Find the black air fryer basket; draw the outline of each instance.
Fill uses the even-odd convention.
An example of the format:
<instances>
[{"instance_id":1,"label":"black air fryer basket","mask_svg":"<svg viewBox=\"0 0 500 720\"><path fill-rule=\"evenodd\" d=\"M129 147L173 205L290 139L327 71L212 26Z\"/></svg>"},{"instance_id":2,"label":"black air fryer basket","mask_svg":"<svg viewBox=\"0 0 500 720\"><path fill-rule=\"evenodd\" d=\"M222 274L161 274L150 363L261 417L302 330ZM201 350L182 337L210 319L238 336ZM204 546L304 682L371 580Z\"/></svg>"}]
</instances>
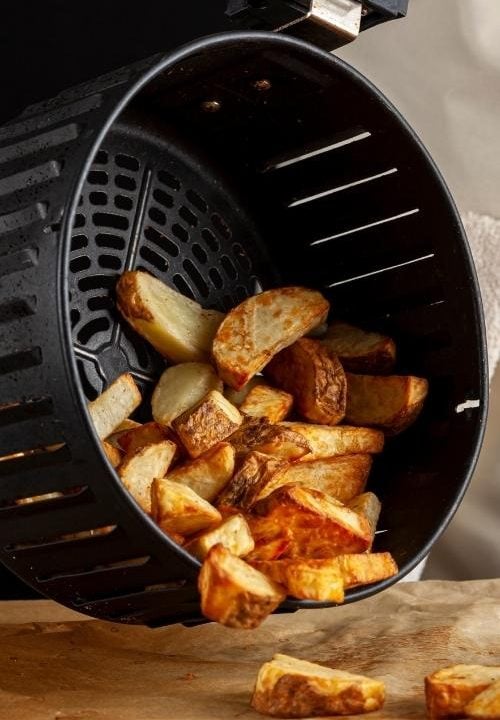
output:
<instances>
[{"instance_id":1,"label":"black air fryer basket","mask_svg":"<svg viewBox=\"0 0 500 720\"><path fill-rule=\"evenodd\" d=\"M130 369L146 397L137 419L148 417L150 391L165 362L117 317L113 288L123 270L144 269L206 306L225 310L262 288L295 283L319 289L331 301L332 315L394 336L400 349L398 371L428 377L431 391L420 419L407 433L388 441L383 455L376 460L370 486L382 500L383 509L374 550L392 552L401 570L396 578L347 593L347 602L364 598L403 577L422 559L448 523L463 495L478 455L486 409L485 343L479 292L463 228L445 184L418 138L380 92L344 62L300 40L265 33L233 33L203 39L161 58L133 66L30 109L0 132L0 561L39 592L84 613L109 620L156 625L200 619L196 582L199 564L158 529L126 491L101 450L85 405L121 373ZM15 504L21 498L60 492L64 495L27 504ZM287 600L284 610L329 604ZM105 534L84 532L104 528Z\"/></svg>"}]
</instances>

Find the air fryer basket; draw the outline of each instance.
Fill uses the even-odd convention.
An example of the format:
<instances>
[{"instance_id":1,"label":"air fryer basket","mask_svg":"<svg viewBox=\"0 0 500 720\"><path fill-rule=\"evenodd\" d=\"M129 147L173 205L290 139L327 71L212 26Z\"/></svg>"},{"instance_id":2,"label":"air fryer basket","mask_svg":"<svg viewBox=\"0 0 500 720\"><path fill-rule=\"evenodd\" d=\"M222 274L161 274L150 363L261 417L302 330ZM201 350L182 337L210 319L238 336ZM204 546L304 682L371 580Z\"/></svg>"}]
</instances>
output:
<instances>
[{"instance_id":1,"label":"air fryer basket","mask_svg":"<svg viewBox=\"0 0 500 720\"><path fill-rule=\"evenodd\" d=\"M320 289L332 303L332 315L392 334L400 347L399 370L428 377L431 391L421 418L406 434L388 441L385 453L376 460L370 485L384 505L375 550L392 552L400 567L399 577L347 593L347 602L366 597L400 579L420 561L450 520L466 488L478 454L487 404L484 331L478 288L464 232L446 186L420 141L379 91L345 63L298 40L262 33L216 36L85 85L31 109L0 131L0 542L0 560L36 590L82 612L109 620L155 625L200 619L196 582L198 563L164 535L127 494L102 452L85 407L119 373L130 369L145 393L138 417L147 417L151 387L164 361L119 319L114 305L114 284L123 270L141 267L209 307L225 309L262 287L296 283ZM21 505L15 499L62 491L64 496ZM283 610L328 604L288 600Z\"/></svg>"}]
</instances>

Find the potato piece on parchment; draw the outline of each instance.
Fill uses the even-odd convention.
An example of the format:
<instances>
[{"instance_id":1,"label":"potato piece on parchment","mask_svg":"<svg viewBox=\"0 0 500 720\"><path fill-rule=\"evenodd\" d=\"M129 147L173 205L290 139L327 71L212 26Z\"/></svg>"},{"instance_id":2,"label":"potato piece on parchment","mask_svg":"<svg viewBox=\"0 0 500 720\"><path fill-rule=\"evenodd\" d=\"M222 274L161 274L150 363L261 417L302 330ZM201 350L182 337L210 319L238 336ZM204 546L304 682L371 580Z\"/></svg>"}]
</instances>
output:
<instances>
[{"instance_id":1,"label":"potato piece on parchment","mask_svg":"<svg viewBox=\"0 0 500 720\"><path fill-rule=\"evenodd\" d=\"M221 442L195 459L178 466L168 473L168 480L180 483L189 487L205 500L212 502L228 483L233 475L235 462L235 452L233 446L226 442Z\"/></svg>"},{"instance_id":2,"label":"potato piece on parchment","mask_svg":"<svg viewBox=\"0 0 500 720\"><path fill-rule=\"evenodd\" d=\"M160 527L167 533L177 533L181 535L189 535L221 523L222 518L219 512L209 503L187 486L176 483L164 478L154 478L151 489L152 515Z\"/></svg>"},{"instance_id":3,"label":"potato piece on parchment","mask_svg":"<svg viewBox=\"0 0 500 720\"><path fill-rule=\"evenodd\" d=\"M118 474L125 486L146 513L151 514L151 486L154 479L165 475L176 452L176 445L167 439L158 443L152 443L126 455L118 470Z\"/></svg>"},{"instance_id":4,"label":"potato piece on parchment","mask_svg":"<svg viewBox=\"0 0 500 720\"><path fill-rule=\"evenodd\" d=\"M318 341L306 338L302 338L276 355L264 369L264 374L273 384L293 395L295 408L303 417L312 422L322 424L335 425L344 418L346 406L346 380L343 368L337 357Z\"/></svg>"},{"instance_id":5,"label":"potato piece on parchment","mask_svg":"<svg viewBox=\"0 0 500 720\"><path fill-rule=\"evenodd\" d=\"M335 559L309 559L298 558L294 559L279 559L268 561L252 561L251 565L267 576L285 587L288 594L296 598L342 603L344 599L344 582Z\"/></svg>"},{"instance_id":6,"label":"potato piece on parchment","mask_svg":"<svg viewBox=\"0 0 500 720\"><path fill-rule=\"evenodd\" d=\"M141 271L127 271L121 275L116 287L117 306L125 320L159 352L174 363L197 361L203 362L209 359L214 336L224 316L221 312L213 310L205 310L196 302L182 295L148 273Z\"/></svg>"},{"instance_id":7,"label":"potato piece on parchment","mask_svg":"<svg viewBox=\"0 0 500 720\"><path fill-rule=\"evenodd\" d=\"M466 706L478 695L489 687L494 682L500 679L500 666L489 666L460 664L441 669L425 677L425 692L428 715L431 719L440 718L464 717Z\"/></svg>"},{"instance_id":8,"label":"potato piece on parchment","mask_svg":"<svg viewBox=\"0 0 500 720\"><path fill-rule=\"evenodd\" d=\"M270 481L274 475L287 465L286 461L253 450L247 455L234 475L217 499L217 505L229 505L239 507L245 510L249 510L255 502L261 491Z\"/></svg>"},{"instance_id":9,"label":"potato piece on parchment","mask_svg":"<svg viewBox=\"0 0 500 720\"><path fill-rule=\"evenodd\" d=\"M293 343L326 318L329 308L329 303L319 292L300 287L286 287L266 291L249 298L229 312L217 331L213 345L213 355L217 365L219 376L234 389L240 389L269 362L272 357L285 347Z\"/></svg>"},{"instance_id":10,"label":"potato piece on parchment","mask_svg":"<svg viewBox=\"0 0 500 720\"><path fill-rule=\"evenodd\" d=\"M345 370L356 373L379 374L390 372L394 366L396 357L396 347L394 342L391 338L375 332L369 332L344 322L334 322L327 329L323 344L337 354Z\"/></svg>"},{"instance_id":11,"label":"potato piece on parchment","mask_svg":"<svg viewBox=\"0 0 500 720\"><path fill-rule=\"evenodd\" d=\"M241 425L243 418L239 412L220 392L213 390L206 395L195 405L174 420L173 427L191 457L195 458L226 438L234 432Z\"/></svg>"},{"instance_id":12,"label":"potato piece on parchment","mask_svg":"<svg viewBox=\"0 0 500 720\"><path fill-rule=\"evenodd\" d=\"M272 425L262 418L251 418L244 421L239 429L227 439L233 445L238 455L244 455L252 450L291 461L297 460L310 452L311 448L306 439L300 434L281 425Z\"/></svg>"},{"instance_id":13,"label":"potato piece on parchment","mask_svg":"<svg viewBox=\"0 0 500 720\"><path fill-rule=\"evenodd\" d=\"M362 425L375 426L382 429L388 434L396 434L404 430L416 420L421 410L428 391L428 380L412 376L376 376L347 373L347 394L346 421L354 425Z\"/></svg>"},{"instance_id":14,"label":"potato piece on parchment","mask_svg":"<svg viewBox=\"0 0 500 720\"><path fill-rule=\"evenodd\" d=\"M187 362L167 368L162 374L153 392L151 401L153 418L162 425L170 426L177 417L192 407L204 397L211 390L222 392L223 384L216 374L212 366L206 363L194 362Z\"/></svg>"},{"instance_id":15,"label":"potato piece on parchment","mask_svg":"<svg viewBox=\"0 0 500 720\"><path fill-rule=\"evenodd\" d=\"M500 679L493 683L485 690L480 693L466 705L465 712L470 719L475 720L500 720Z\"/></svg>"},{"instance_id":16,"label":"potato piece on parchment","mask_svg":"<svg viewBox=\"0 0 500 720\"><path fill-rule=\"evenodd\" d=\"M311 452L301 458L301 462L341 455L362 453L367 454L378 453L382 451L384 443L384 434L379 430L373 428L355 427L346 425L334 426L328 426L295 422L282 422L279 427L285 427L303 436L311 448Z\"/></svg>"},{"instance_id":17,"label":"potato piece on parchment","mask_svg":"<svg viewBox=\"0 0 500 720\"><path fill-rule=\"evenodd\" d=\"M233 555L221 544L217 544L208 552L198 577L198 587L201 597L201 606L203 614L209 619L230 627L250 629L258 626L285 598L286 594L283 588L253 568L241 559Z\"/></svg>"},{"instance_id":18,"label":"potato piece on parchment","mask_svg":"<svg viewBox=\"0 0 500 720\"><path fill-rule=\"evenodd\" d=\"M385 698L385 686L381 681L312 663L277 653L271 661L262 665L259 671L251 703L253 708L260 713L276 717L301 718L316 716L349 715L370 712L382 708Z\"/></svg>"},{"instance_id":19,"label":"potato piece on parchment","mask_svg":"<svg viewBox=\"0 0 500 720\"><path fill-rule=\"evenodd\" d=\"M113 433L128 416L138 407L142 400L140 392L132 376L127 372L120 376L97 398L88 404L88 409L98 436L101 440L106 438Z\"/></svg>"},{"instance_id":20,"label":"potato piece on parchment","mask_svg":"<svg viewBox=\"0 0 500 720\"><path fill-rule=\"evenodd\" d=\"M254 548L255 544L251 534L250 529L243 515L239 514L235 514L224 519L220 525L194 538L185 546L187 551L201 561L205 558L209 550L215 545L220 543L234 555L239 557L244 556L251 552Z\"/></svg>"},{"instance_id":21,"label":"potato piece on parchment","mask_svg":"<svg viewBox=\"0 0 500 720\"><path fill-rule=\"evenodd\" d=\"M259 496L259 500L268 495L277 488L290 483L297 483L324 492L345 504L364 490L370 470L372 462L371 456L364 454L353 455L342 455L329 458L291 464L275 476L271 480L262 490Z\"/></svg>"},{"instance_id":22,"label":"potato piece on parchment","mask_svg":"<svg viewBox=\"0 0 500 720\"><path fill-rule=\"evenodd\" d=\"M258 384L248 394L240 406L241 412L247 416L264 418L270 423L276 423L285 419L291 410L293 403L293 397L288 393L264 384Z\"/></svg>"}]
</instances>

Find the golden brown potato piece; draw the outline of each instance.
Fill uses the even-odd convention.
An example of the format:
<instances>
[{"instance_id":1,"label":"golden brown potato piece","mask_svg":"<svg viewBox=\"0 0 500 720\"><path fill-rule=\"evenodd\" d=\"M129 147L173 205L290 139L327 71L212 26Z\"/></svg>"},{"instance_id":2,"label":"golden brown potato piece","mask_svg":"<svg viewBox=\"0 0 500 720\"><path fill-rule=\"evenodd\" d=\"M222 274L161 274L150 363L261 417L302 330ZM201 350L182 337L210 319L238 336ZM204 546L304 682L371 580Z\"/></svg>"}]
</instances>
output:
<instances>
[{"instance_id":1,"label":"golden brown potato piece","mask_svg":"<svg viewBox=\"0 0 500 720\"><path fill-rule=\"evenodd\" d=\"M379 427L389 434L397 434L412 424L417 418L421 410L428 391L428 383L425 379L412 376L382 376L358 375L347 373L347 398L346 421L354 425L366 425Z\"/></svg>"},{"instance_id":2,"label":"golden brown potato piece","mask_svg":"<svg viewBox=\"0 0 500 720\"><path fill-rule=\"evenodd\" d=\"M190 487L201 497L209 502L213 501L230 480L234 472L235 460L235 452L233 446L226 442L222 442L207 451L197 458L175 468L168 473L168 479Z\"/></svg>"},{"instance_id":3,"label":"golden brown potato piece","mask_svg":"<svg viewBox=\"0 0 500 720\"><path fill-rule=\"evenodd\" d=\"M372 532L372 536L374 536L381 510L381 503L375 494L371 492L365 492L350 500L347 504L350 508L356 512L364 516L368 521Z\"/></svg>"},{"instance_id":4,"label":"golden brown potato piece","mask_svg":"<svg viewBox=\"0 0 500 720\"><path fill-rule=\"evenodd\" d=\"M214 337L224 315L214 310L205 310L196 302L182 295L148 273L141 271L126 271L120 278L116 286L117 306L125 320L161 354L175 363L195 361L203 362L209 359Z\"/></svg>"},{"instance_id":5,"label":"golden brown potato piece","mask_svg":"<svg viewBox=\"0 0 500 720\"><path fill-rule=\"evenodd\" d=\"M335 425L344 418L346 406L346 380L344 371L337 357L318 341L306 338L302 338L276 355L264 369L264 374L273 384L293 395L296 410L309 421L320 424Z\"/></svg>"},{"instance_id":6,"label":"golden brown potato piece","mask_svg":"<svg viewBox=\"0 0 500 720\"><path fill-rule=\"evenodd\" d=\"M383 706L385 698L385 686L381 681L312 663L277 653L271 661L264 664L259 671L251 703L253 708L261 713L275 717L302 718L317 716L348 715L364 713L378 710Z\"/></svg>"},{"instance_id":7,"label":"golden brown potato piece","mask_svg":"<svg viewBox=\"0 0 500 720\"><path fill-rule=\"evenodd\" d=\"M244 421L241 427L227 439L235 448L239 456L244 455L252 450L291 461L297 460L310 452L311 448L307 441L302 435L282 426L271 425L261 418L252 418Z\"/></svg>"},{"instance_id":8,"label":"golden brown potato piece","mask_svg":"<svg viewBox=\"0 0 500 720\"><path fill-rule=\"evenodd\" d=\"M461 664L441 669L425 677L425 690L427 709L430 719L464 717L466 707L477 695L485 690L494 682L500 679L500 666L465 665Z\"/></svg>"},{"instance_id":9,"label":"golden brown potato piece","mask_svg":"<svg viewBox=\"0 0 500 720\"><path fill-rule=\"evenodd\" d=\"M270 481L261 491L259 499L265 497L277 488L290 483L297 483L323 492L344 503L349 501L364 490L370 470L372 462L371 456L359 454L357 455L344 455L323 459L291 464L276 475Z\"/></svg>"},{"instance_id":10,"label":"golden brown potato piece","mask_svg":"<svg viewBox=\"0 0 500 720\"><path fill-rule=\"evenodd\" d=\"M355 326L341 322L335 322L328 327L325 337L322 341L324 345L337 354L345 370L356 373L379 374L390 372L394 366L396 357L396 347L394 342L391 338L375 332L369 332Z\"/></svg>"},{"instance_id":11,"label":"golden brown potato piece","mask_svg":"<svg viewBox=\"0 0 500 720\"><path fill-rule=\"evenodd\" d=\"M133 378L128 372L120 376L96 399L88 404L88 409L98 437L102 440L112 434L120 425L139 405L142 399L138 388Z\"/></svg>"},{"instance_id":12,"label":"golden brown potato piece","mask_svg":"<svg viewBox=\"0 0 500 720\"><path fill-rule=\"evenodd\" d=\"M465 710L467 716L473 720L500 720L500 679L493 683L485 690L480 693L471 701L466 705Z\"/></svg>"},{"instance_id":13,"label":"golden brown potato piece","mask_svg":"<svg viewBox=\"0 0 500 720\"><path fill-rule=\"evenodd\" d=\"M110 443L106 441L101 441L102 447L109 461L113 468L117 468L120 464L122 459L122 452L117 448Z\"/></svg>"},{"instance_id":14,"label":"golden brown potato piece","mask_svg":"<svg viewBox=\"0 0 500 720\"><path fill-rule=\"evenodd\" d=\"M119 440L121 436L130 430L140 427L141 423L131 420L127 418L119 425L113 433L106 438L106 441L114 447L120 449Z\"/></svg>"},{"instance_id":15,"label":"golden brown potato piece","mask_svg":"<svg viewBox=\"0 0 500 720\"><path fill-rule=\"evenodd\" d=\"M217 525L222 519L220 513L210 504L187 486L176 483L164 478L154 478L151 489L152 515L162 530L169 534L176 533L185 536Z\"/></svg>"},{"instance_id":16,"label":"golden brown potato piece","mask_svg":"<svg viewBox=\"0 0 500 720\"><path fill-rule=\"evenodd\" d=\"M255 451L247 454L237 471L217 499L217 504L222 506L229 505L238 507L248 511L257 499L262 488L266 486L274 475L286 465L286 461Z\"/></svg>"},{"instance_id":17,"label":"golden brown potato piece","mask_svg":"<svg viewBox=\"0 0 500 720\"><path fill-rule=\"evenodd\" d=\"M256 375L249 380L247 384L237 391L229 386L224 386L224 395L231 403L237 407L240 407L242 403L253 388L260 385L266 385L265 381L262 375Z\"/></svg>"},{"instance_id":18,"label":"golden brown potato piece","mask_svg":"<svg viewBox=\"0 0 500 720\"><path fill-rule=\"evenodd\" d=\"M210 391L195 405L177 418L173 423L174 429L191 457L195 458L226 438L234 432L242 424L242 417L238 410L218 391Z\"/></svg>"},{"instance_id":19,"label":"golden brown potato piece","mask_svg":"<svg viewBox=\"0 0 500 720\"><path fill-rule=\"evenodd\" d=\"M222 392L223 384L216 374L212 366L206 363L192 362L187 362L167 368L162 374L154 390L151 401L153 418L163 426L171 426L174 420L201 400L211 390Z\"/></svg>"},{"instance_id":20,"label":"golden brown potato piece","mask_svg":"<svg viewBox=\"0 0 500 720\"><path fill-rule=\"evenodd\" d=\"M219 376L230 386L235 389L240 389L269 362L271 358L284 348L293 343L326 318L329 308L329 303L319 292L299 287L287 287L266 291L249 298L228 313L217 331L213 345L213 355L217 365Z\"/></svg>"},{"instance_id":21,"label":"golden brown potato piece","mask_svg":"<svg viewBox=\"0 0 500 720\"><path fill-rule=\"evenodd\" d=\"M143 446L149 444L165 440L169 440L173 441L172 436L167 429L155 422L149 422L121 433L117 440L121 449L128 453L133 452Z\"/></svg>"},{"instance_id":22,"label":"golden brown potato piece","mask_svg":"<svg viewBox=\"0 0 500 720\"><path fill-rule=\"evenodd\" d=\"M371 530L367 520L331 497L319 491L296 485L289 484L279 488L255 505L255 512L266 518L270 536L275 528L274 538L286 536L287 531L291 534L291 542L284 556L295 558L331 558L340 554L365 552L370 546L372 538ZM254 528L250 522L252 533Z\"/></svg>"},{"instance_id":23,"label":"golden brown potato piece","mask_svg":"<svg viewBox=\"0 0 500 720\"><path fill-rule=\"evenodd\" d=\"M167 439L158 443L152 443L126 455L118 470L119 475L124 485L146 513L151 514L151 487L153 479L164 476L168 469L176 452L176 445Z\"/></svg>"},{"instance_id":24,"label":"golden brown potato piece","mask_svg":"<svg viewBox=\"0 0 500 720\"><path fill-rule=\"evenodd\" d=\"M241 404L240 409L243 414L253 417L264 418L271 423L276 423L285 419L291 410L293 403L293 397L289 393L282 391L264 384L259 384L252 389Z\"/></svg>"},{"instance_id":25,"label":"golden brown potato piece","mask_svg":"<svg viewBox=\"0 0 500 720\"><path fill-rule=\"evenodd\" d=\"M282 422L279 427L285 427L303 436L310 446L312 451L301 458L301 462L349 454L372 454L381 452L384 444L384 434L379 430L371 428L354 427L345 425L335 426L327 426L295 422Z\"/></svg>"},{"instance_id":26,"label":"golden brown potato piece","mask_svg":"<svg viewBox=\"0 0 500 720\"><path fill-rule=\"evenodd\" d=\"M201 606L203 614L209 619L230 627L250 629L258 626L286 597L284 589L253 568L244 561L233 555L222 544L216 544L207 554L198 578L198 587L201 597Z\"/></svg>"},{"instance_id":27,"label":"golden brown potato piece","mask_svg":"<svg viewBox=\"0 0 500 720\"><path fill-rule=\"evenodd\" d=\"M242 514L237 514L228 517L217 527L204 533L197 537L192 539L186 546L186 550L196 557L198 560L203 561L210 549L217 544L221 544L234 555L240 557L247 555L254 549L254 542L248 524Z\"/></svg>"},{"instance_id":28,"label":"golden brown potato piece","mask_svg":"<svg viewBox=\"0 0 500 720\"><path fill-rule=\"evenodd\" d=\"M298 558L294 559L280 559L268 561L251 561L252 566L276 582L284 586L288 594L296 598L342 603L344 599L344 582L335 559L307 559Z\"/></svg>"},{"instance_id":29,"label":"golden brown potato piece","mask_svg":"<svg viewBox=\"0 0 500 720\"><path fill-rule=\"evenodd\" d=\"M390 553L370 553L341 555L336 557L332 562L336 563L338 573L342 577L345 589L360 585L372 584L391 577L397 574L398 568Z\"/></svg>"}]
</instances>

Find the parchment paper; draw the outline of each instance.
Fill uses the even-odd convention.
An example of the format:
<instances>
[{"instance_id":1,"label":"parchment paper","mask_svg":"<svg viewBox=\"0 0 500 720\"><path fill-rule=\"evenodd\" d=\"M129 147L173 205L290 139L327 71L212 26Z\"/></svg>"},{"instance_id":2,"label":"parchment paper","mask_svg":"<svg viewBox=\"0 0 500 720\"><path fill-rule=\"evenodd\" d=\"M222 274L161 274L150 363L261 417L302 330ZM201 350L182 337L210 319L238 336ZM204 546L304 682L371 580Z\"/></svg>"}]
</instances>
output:
<instances>
[{"instance_id":1,"label":"parchment paper","mask_svg":"<svg viewBox=\"0 0 500 720\"><path fill-rule=\"evenodd\" d=\"M384 710L365 716L374 720L385 718L424 718L423 676L441 666L457 663L500 664L500 579L462 583L432 581L401 584L373 598L344 607L274 616L255 631L235 631L212 624L191 628L176 626L156 630L91 621L47 601L6 603L0 606L0 719L7 720L255 720L262 718L248 704L258 667L278 651L346 670L362 673L385 680L388 698Z\"/></svg>"}]
</instances>

